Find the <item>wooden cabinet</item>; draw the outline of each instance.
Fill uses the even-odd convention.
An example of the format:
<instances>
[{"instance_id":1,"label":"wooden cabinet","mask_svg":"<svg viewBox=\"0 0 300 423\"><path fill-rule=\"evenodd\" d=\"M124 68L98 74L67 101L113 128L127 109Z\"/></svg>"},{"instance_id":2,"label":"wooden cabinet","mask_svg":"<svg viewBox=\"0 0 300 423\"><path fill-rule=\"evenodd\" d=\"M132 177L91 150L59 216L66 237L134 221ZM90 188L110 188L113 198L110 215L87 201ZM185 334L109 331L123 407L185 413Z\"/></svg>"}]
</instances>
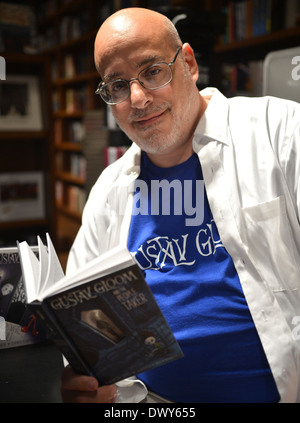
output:
<instances>
[{"instance_id":1,"label":"wooden cabinet","mask_svg":"<svg viewBox=\"0 0 300 423\"><path fill-rule=\"evenodd\" d=\"M53 171L52 167L53 161L52 136L50 96L50 84L49 63L47 58L38 55L32 56L17 54L1 53L6 62L6 80L0 81L0 142L1 150L0 183L0 246L15 246L17 240L26 240L31 244L36 244L36 235L43 235L48 231L55 242L55 217L54 208Z\"/></svg>"}]
</instances>

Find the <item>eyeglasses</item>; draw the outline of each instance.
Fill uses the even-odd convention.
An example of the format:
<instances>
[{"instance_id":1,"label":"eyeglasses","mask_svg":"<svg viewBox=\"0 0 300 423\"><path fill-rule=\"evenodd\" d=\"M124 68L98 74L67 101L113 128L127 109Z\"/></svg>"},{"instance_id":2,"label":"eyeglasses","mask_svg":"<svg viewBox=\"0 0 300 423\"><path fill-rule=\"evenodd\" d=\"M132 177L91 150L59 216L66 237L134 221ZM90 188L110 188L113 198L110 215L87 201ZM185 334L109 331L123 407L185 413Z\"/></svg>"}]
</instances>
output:
<instances>
[{"instance_id":1,"label":"eyeglasses","mask_svg":"<svg viewBox=\"0 0 300 423\"><path fill-rule=\"evenodd\" d=\"M128 99L130 95L130 83L133 81L138 81L143 88L151 90L159 89L167 85L172 81L173 75L171 68L174 64L181 48L180 46L176 52L174 59L169 64L165 62L157 63L150 66L140 72L137 77L129 80L119 79L105 84L101 80L94 94L99 94L104 101L105 102L110 105L116 105Z\"/></svg>"}]
</instances>

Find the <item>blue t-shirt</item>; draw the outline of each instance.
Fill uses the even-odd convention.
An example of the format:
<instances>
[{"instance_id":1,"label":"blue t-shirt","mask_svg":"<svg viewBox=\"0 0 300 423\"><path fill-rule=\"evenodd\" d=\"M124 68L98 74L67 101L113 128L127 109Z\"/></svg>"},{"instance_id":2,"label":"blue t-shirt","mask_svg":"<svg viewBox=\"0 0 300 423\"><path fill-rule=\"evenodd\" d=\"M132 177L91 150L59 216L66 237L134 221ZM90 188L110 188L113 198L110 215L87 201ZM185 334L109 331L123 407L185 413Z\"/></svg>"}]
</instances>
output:
<instances>
[{"instance_id":1,"label":"blue t-shirt","mask_svg":"<svg viewBox=\"0 0 300 423\"><path fill-rule=\"evenodd\" d=\"M248 308L234 264L223 245L213 218L205 192L201 167L196 154L180 165L170 168L159 168L151 163L146 154L142 154L141 173L136 183L135 201L128 242L128 248L135 256L157 301L184 353L184 358L149 371L139 375L149 389L170 400L177 402L279 402L279 395L263 349Z\"/></svg>"}]
</instances>

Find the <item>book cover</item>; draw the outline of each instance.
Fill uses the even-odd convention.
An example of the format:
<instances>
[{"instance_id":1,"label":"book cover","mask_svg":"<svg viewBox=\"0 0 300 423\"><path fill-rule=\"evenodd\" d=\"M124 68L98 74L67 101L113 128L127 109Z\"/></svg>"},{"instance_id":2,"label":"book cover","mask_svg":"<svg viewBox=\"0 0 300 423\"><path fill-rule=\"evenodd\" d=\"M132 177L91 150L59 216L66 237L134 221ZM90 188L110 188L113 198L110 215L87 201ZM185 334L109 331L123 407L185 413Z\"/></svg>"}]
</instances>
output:
<instances>
[{"instance_id":1,"label":"book cover","mask_svg":"<svg viewBox=\"0 0 300 423\"><path fill-rule=\"evenodd\" d=\"M45 325L51 337L76 372L92 375L98 379L100 385L107 385L167 363L183 356L182 352L151 291L146 283L142 272L127 249L116 248L83 267L69 277L64 277L51 283L52 287L45 291L45 296L41 293L36 292L36 299L28 304ZM29 263L23 253L24 258L22 264L25 282ZM24 247L21 242L21 254ZM51 286L46 281L45 285Z\"/></svg>"},{"instance_id":2,"label":"book cover","mask_svg":"<svg viewBox=\"0 0 300 423\"><path fill-rule=\"evenodd\" d=\"M19 254L17 247L13 248L0 248L0 317L1 321L0 340L0 349L26 345L41 341L45 339L45 333L40 325L37 324L35 316L27 306L26 301L26 295L24 287ZM32 246L32 250L37 254L37 248Z\"/></svg>"}]
</instances>

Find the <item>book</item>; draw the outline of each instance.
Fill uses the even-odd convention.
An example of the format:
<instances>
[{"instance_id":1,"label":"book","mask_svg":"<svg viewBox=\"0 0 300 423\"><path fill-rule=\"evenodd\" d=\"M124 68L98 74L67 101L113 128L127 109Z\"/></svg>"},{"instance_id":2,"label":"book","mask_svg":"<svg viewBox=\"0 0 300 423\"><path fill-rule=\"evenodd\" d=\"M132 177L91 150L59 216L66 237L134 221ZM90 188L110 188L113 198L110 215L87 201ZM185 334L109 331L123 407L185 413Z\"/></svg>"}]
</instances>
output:
<instances>
[{"instance_id":1,"label":"book","mask_svg":"<svg viewBox=\"0 0 300 423\"><path fill-rule=\"evenodd\" d=\"M75 372L95 376L100 385L111 384L180 358L183 354L147 283L141 270L128 250L122 247L116 247L91 261L70 275L64 275L50 237L47 233L47 247L38 238L39 252L39 259L34 255L26 242L18 243L25 285L27 293L28 305L43 323L47 331Z\"/></svg>"},{"instance_id":2,"label":"book","mask_svg":"<svg viewBox=\"0 0 300 423\"><path fill-rule=\"evenodd\" d=\"M24 287L18 247L10 247L8 248L0 248L0 349L16 347L31 344L45 340L45 333L40 325L37 324L36 317L26 305L26 293ZM34 254L38 254L38 248L34 246L30 248Z\"/></svg>"}]
</instances>

